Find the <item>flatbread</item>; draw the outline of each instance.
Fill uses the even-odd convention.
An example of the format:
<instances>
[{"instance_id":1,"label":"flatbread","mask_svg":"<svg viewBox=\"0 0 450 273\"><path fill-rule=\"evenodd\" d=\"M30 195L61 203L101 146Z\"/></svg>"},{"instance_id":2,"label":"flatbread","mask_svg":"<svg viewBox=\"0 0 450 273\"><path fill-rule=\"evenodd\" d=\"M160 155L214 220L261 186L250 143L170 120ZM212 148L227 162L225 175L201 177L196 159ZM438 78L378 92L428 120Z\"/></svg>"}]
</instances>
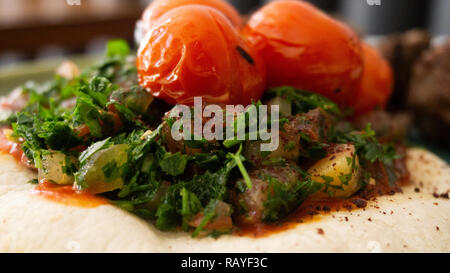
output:
<instances>
[{"instance_id":1,"label":"flatbread","mask_svg":"<svg viewBox=\"0 0 450 273\"><path fill-rule=\"evenodd\" d=\"M0 252L450 252L450 200L433 197L433 192L442 193L450 191L450 167L436 156L422 149L410 149L407 154L407 163L412 179L411 184L403 189L404 193L391 196L383 196L372 202L363 210L341 211L321 216L319 220L302 223L291 229L262 238L255 238L227 235L217 238L191 238L190 234L182 233L161 232L145 221L112 205L105 205L94 208L83 208L65 205L48 200L33 193L34 186L26 182L35 178L35 174L21 166L10 155L0 154Z\"/></svg>"}]
</instances>

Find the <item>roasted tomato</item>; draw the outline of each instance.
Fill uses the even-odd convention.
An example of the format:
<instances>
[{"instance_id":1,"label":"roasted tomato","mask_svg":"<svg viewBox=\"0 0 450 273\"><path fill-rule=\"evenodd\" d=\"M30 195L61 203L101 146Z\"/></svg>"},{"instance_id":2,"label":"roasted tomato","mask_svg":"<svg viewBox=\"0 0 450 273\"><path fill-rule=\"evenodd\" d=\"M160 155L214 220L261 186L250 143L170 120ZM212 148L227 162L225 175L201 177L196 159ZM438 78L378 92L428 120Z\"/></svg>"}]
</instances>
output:
<instances>
[{"instance_id":1,"label":"roasted tomato","mask_svg":"<svg viewBox=\"0 0 450 273\"><path fill-rule=\"evenodd\" d=\"M231 21L234 26L239 28L242 27L243 23L239 13L229 4L223 0L155 0L145 10L141 19L142 25L141 23L142 31L149 31L156 20L169 11L175 8L187 5L202 5L211 7L216 9L221 12Z\"/></svg>"},{"instance_id":2,"label":"roasted tomato","mask_svg":"<svg viewBox=\"0 0 450 273\"><path fill-rule=\"evenodd\" d=\"M366 113L376 108L377 106L382 108L385 107L392 93L393 79L393 73L389 64L383 58L377 50L369 45L364 43L363 45L364 65L364 70L362 78L357 88L352 105L354 109L354 114L358 115Z\"/></svg>"},{"instance_id":3,"label":"roasted tomato","mask_svg":"<svg viewBox=\"0 0 450 273\"><path fill-rule=\"evenodd\" d=\"M258 100L264 91L265 85L265 67L261 57L254 52L253 48L247 45L240 37L238 32L224 15L215 9L209 7L197 5L188 5L171 10L160 18L142 43L138 52L137 65L140 84L154 96L162 99L171 104L192 104L195 96L202 96L204 101L211 103L236 104L249 104L253 100Z\"/></svg>"},{"instance_id":4,"label":"roasted tomato","mask_svg":"<svg viewBox=\"0 0 450 273\"><path fill-rule=\"evenodd\" d=\"M265 6L251 17L243 32L247 38L257 49L263 58L267 68L267 80L270 87L289 85L302 89L319 93L342 104L346 104L361 76L363 66L361 45L358 37L349 27L331 18L307 2L295 1L276 1Z\"/></svg>"}]
</instances>

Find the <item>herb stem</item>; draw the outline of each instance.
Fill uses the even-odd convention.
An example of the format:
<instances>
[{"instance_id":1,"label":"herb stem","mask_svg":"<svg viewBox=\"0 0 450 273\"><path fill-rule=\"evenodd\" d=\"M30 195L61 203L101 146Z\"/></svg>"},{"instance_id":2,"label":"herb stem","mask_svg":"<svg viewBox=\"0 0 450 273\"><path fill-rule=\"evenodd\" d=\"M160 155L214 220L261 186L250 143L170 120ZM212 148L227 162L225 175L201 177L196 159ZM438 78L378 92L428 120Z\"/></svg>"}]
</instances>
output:
<instances>
[{"instance_id":1,"label":"herb stem","mask_svg":"<svg viewBox=\"0 0 450 273\"><path fill-rule=\"evenodd\" d=\"M230 157L233 158L241 173L248 188L251 189L252 187L252 182L246 169L241 159L241 154L243 147L242 143L237 153L235 154L230 154Z\"/></svg>"}]
</instances>

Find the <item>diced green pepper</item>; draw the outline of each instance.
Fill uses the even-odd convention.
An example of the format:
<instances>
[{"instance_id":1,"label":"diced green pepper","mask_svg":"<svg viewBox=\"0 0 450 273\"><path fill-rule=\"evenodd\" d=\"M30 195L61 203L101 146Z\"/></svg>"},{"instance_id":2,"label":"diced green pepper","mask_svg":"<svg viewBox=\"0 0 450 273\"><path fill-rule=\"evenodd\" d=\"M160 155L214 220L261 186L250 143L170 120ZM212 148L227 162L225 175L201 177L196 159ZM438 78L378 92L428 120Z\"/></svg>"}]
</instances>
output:
<instances>
[{"instance_id":1,"label":"diced green pepper","mask_svg":"<svg viewBox=\"0 0 450 273\"><path fill-rule=\"evenodd\" d=\"M44 179L57 184L62 185L69 185L73 184L74 180L73 172L75 172L77 168L78 162L76 158L72 156L68 156L60 152L50 152L42 154L42 164L38 171L38 179L40 180Z\"/></svg>"},{"instance_id":2,"label":"diced green pepper","mask_svg":"<svg viewBox=\"0 0 450 273\"><path fill-rule=\"evenodd\" d=\"M86 160L76 175L76 185L78 189L85 190L93 194L98 194L123 188L124 184L122 177L122 170L128 158L128 144L120 144L118 145L114 145L102 150L99 150Z\"/></svg>"}]
</instances>

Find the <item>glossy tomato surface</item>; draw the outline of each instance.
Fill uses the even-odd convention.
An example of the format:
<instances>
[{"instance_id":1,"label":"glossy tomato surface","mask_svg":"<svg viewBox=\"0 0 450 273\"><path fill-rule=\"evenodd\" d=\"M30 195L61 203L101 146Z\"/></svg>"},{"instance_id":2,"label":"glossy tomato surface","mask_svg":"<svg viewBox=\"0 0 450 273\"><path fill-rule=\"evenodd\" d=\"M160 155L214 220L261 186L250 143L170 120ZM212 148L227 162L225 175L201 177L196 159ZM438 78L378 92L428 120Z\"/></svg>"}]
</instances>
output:
<instances>
[{"instance_id":1,"label":"glossy tomato surface","mask_svg":"<svg viewBox=\"0 0 450 273\"><path fill-rule=\"evenodd\" d=\"M239 28L244 24L237 10L232 6L224 0L154 0L146 9L143 14L142 19L148 30L162 15L175 8L187 5L202 5L214 8L223 13L231 22L234 26Z\"/></svg>"},{"instance_id":2,"label":"glossy tomato surface","mask_svg":"<svg viewBox=\"0 0 450 273\"><path fill-rule=\"evenodd\" d=\"M392 93L393 81L393 73L391 68L387 61L383 59L380 53L374 48L367 44L363 43L364 71L362 78L356 90L356 92L352 106L356 115L364 114L378 107L385 107Z\"/></svg>"},{"instance_id":3,"label":"glossy tomato surface","mask_svg":"<svg viewBox=\"0 0 450 273\"><path fill-rule=\"evenodd\" d=\"M266 5L252 16L243 31L248 40L257 48L264 60L267 68L267 80L270 87L289 85L302 89L319 93L342 104L347 104L355 86L361 78L363 68L362 55L360 42L356 34L347 26L333 19L310 4L302 1L276 1Z\"/></svg>"},{"instance_id":4,"label":"glossy tomato surface","mask_svg":"<svg viewBox=\"0 0 450 273\"><path fill-rule=\"evenodd\" d=\"M203 6L190 5L171 10L160 18L142 43L138 53L137 63L139 80L140 84L154 96L163 99L170 104L192 104L195 96L202 96L204 101L211 103L236 104L248 104L260 98L265 88L265 68L262 59L240 37L238 32L224 15L215 9Z\"/></svg>"}]
</instances>

